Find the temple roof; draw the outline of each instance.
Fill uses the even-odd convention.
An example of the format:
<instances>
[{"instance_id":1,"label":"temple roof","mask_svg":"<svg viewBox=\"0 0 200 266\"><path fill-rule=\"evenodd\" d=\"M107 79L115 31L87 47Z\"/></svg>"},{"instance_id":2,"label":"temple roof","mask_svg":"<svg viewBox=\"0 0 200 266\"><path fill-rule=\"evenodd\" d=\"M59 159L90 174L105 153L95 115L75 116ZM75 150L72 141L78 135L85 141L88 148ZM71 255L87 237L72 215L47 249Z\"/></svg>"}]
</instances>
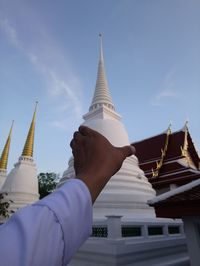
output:
<instances>
[{"instance_id":1,"label":"temple roof","mask_svg":"<svg viewBox=\"0 0 200 266\"><path fill-rule=\"evenodd\" d=\"M153 184L154 188L162 187L166 184L175 183L180 183L180 185L200 177L200 173L199 169L200 163L200 159L194 145L190 134L186 123L184 128L176 132L172 133L170 129L161 134L133 143L136 149L136 155L138 158L140 166L143 170L151 183Z\"/></svg>"},{"instance_id":2,"label":"temple roof","mask_svg":"<svg viewBox=\"0 0 200 266\"><path fill-rule=\"evenodd\" d=\"M200 179L198 179L187 184L179 187L154 198L154 199L148 201L149 205L155 207L156 213L158 217L162 217L179 218L187 216L194 216L198 215L199 217L200 209Z\"/></svg>"},{"instance_id":3,"label":"temple roof","mask_svg":"<svg viewBox=\"0 0 200 266\"><path fill-rule=\"evenodd\" d=\"M162 134L156 136L150 137L152 138L145 139L141 141L133 143L134 147L135 146L138 159L139 159L140 163L144 163L161 158L161 150L164 146L165 145L166 133L162 133Z\"/></svg>"}]
</instances>

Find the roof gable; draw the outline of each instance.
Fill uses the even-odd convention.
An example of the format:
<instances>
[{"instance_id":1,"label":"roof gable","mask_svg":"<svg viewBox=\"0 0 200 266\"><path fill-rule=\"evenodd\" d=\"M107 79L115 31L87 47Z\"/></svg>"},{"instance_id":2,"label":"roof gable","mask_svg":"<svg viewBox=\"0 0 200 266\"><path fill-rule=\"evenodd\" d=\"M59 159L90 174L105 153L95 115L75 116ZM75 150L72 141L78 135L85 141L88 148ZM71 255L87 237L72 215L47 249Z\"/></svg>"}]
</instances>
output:
<instances>
[{"instance_id":1,"label":"roof gable","mask_svg":"<svg viewBox=\"0 0 200 266\"><path fill-rule=\"evenodd\" d=\"M191 170L190 181L197 178L197 173L193 173L194 168L199 174L200 159L194 145L190 134L187 125L181 130L173 133L169 130L164 133L152 137L144 140L133 143L136 149L136 155L138 158L140 166L143 170L151 183L157 187L159 178L166 177L167 175L166 181L163 180L161 185L162 187L164 183L169 184L172 179L178 184L179 181L183 183L184 175L182 173L186 173L188 168L189 172ZM186 184L188 178L186 174L185 174ZM181 181L177 178L181 174Z\"/></svg>"}]
</instances>

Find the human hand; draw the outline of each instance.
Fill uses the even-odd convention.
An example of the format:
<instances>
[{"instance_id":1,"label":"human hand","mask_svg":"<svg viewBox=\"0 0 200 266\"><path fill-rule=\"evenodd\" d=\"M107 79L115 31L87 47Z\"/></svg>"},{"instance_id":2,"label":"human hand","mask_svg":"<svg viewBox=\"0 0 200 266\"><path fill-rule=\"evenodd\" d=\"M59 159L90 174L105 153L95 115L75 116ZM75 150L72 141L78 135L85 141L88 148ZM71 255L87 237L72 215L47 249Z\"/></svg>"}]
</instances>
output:
<instances>
[{"instance_id":1,"label":"human hand","mask_svg":"<svg viewBox=\"0 0 200 266\"><path fill-rule=\"evenodd\" d=\"M92 200L94 202L103 188L112 176L120 169L123 162L128 156L135 154L135 149L133 146L115 147L103 136L99 133L89 128L84 126L80 126L78 131L75 132L72 140L70 144L74 158L74 165L76 177L82 180L87 186L91 194Z\"/></svg>"}]
</instances>

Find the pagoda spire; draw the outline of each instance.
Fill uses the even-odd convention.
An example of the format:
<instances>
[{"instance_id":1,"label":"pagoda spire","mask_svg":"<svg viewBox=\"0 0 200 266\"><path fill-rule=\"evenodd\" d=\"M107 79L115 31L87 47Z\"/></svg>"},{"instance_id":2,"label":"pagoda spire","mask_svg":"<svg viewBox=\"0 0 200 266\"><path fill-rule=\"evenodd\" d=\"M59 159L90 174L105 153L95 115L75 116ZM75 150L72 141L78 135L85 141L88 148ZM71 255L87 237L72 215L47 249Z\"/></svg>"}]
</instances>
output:
<instances>
[{"instance_id":1,"label":"pagoda spire","mask_svg":"<svg viewBox=\"0 0 200 266\"><path fill-rule=\"evenodd\" d=\"M115 110L113 102L109 91L108 84L106 77L104 62L103 51L102 38L102 34L99 34L100 44L100 50L98 67L97 78L96 83L95 90L92 102L90 107L89 110L90 111L94 110L101 106L106 106L110 109Z\"/></svg>"},{"instance_id":2,"label":"pagoda spire","mask_svg":"<svg viewBox=\"0 0 200 266\"><path fill-rule=\"evenodd\" d=\"M33 156L34 139L35 130L35 126L36 114L37 106L38 102L36 102L36 104L32 120L29 130L28 134L24 147L22 154L22 156L34 157Z\"/></svg>"},{"instance_id":3,"label":"pagoda spire","mask_svg":"<svg viewBox=\"0 0 200 266\"><path fill-rule=\"evenodd\" d=\"M7 170L8 158L10 146L11 140L11 136L14 122L13 120L12 123L9 133L7 140L2 153L0 160L0 169Z\"/></svg>"}]
</instances>

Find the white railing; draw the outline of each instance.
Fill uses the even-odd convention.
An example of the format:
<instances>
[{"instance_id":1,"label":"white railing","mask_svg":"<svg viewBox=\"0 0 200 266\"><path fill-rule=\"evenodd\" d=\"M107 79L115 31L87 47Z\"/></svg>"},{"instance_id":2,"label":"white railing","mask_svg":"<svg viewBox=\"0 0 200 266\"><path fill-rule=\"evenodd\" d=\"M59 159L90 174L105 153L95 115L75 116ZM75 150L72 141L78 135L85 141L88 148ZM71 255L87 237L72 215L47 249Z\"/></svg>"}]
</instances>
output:
<instances>
[{"instance_id":1,"label":"white railing","mask_svg":"<svg viewBox=\"0 0 200 266\"><path fill-rule=\"evenodd\" d=\"M96 221L94 221L93 226L93 232L91 237L100 237L112 239L127 238L142 238L142 239L158 237L170 237L184 236L183 224L181 220L169 220L161 221L157 220L151 221L143 221L125 222L121 221L122 216L107 216L107 219Z\"/></svg>"}]
</instances>

